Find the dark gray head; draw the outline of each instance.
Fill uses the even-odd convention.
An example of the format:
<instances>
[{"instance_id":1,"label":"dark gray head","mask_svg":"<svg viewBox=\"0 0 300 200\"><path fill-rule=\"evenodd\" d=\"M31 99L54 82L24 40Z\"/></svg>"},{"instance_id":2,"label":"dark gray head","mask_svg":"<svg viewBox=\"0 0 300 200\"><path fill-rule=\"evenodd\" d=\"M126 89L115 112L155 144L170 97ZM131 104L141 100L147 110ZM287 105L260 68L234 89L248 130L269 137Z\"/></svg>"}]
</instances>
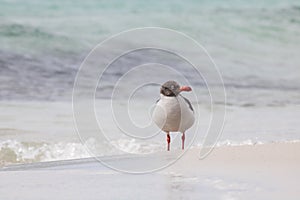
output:
<instances>
[{"instance_id":1,"label":"dark gray head","mask_svg":"<svg viewBox=\"0 0 300 200\"><path fill-rule=\"evenodd\" d=\"M180 87L180 86L177 82L173 81L168 81L162 85L161 88L160 93L164 95L165 96L176 96L181 92Z\"/></svg>"}]
</instances>

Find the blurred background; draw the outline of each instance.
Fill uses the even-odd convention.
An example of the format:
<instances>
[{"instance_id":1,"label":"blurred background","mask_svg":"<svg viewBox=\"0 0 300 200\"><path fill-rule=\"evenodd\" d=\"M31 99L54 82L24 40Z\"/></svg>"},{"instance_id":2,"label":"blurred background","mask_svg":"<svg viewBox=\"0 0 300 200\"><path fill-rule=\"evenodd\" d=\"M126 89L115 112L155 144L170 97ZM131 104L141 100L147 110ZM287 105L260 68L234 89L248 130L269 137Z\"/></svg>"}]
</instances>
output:
<instances>
[{"instance_id":1,"label":"blurred background","mask_svg":"<svg viewBox=\"0 0 300 200\"><path fill-rule=\"evenodd\" d=\"M94 46L113 34L126 30L138 27L156 26L178 30L194 38L207 49L221 70L227 89L233 97L228 99L231 104L258 104L279 105L293 103L299 103L300 69L299 45L300 41L300 2L296 0L236 1L171 1L153 1L149 2L136 0L122 1L117 0L107 1L90 0L86 1L44 1L30 0L25 2L14 0L1 0L0 17L0 100L70 100L71 92L75 75L79 66L87 54Z\"/></svg>"}]
</instances>

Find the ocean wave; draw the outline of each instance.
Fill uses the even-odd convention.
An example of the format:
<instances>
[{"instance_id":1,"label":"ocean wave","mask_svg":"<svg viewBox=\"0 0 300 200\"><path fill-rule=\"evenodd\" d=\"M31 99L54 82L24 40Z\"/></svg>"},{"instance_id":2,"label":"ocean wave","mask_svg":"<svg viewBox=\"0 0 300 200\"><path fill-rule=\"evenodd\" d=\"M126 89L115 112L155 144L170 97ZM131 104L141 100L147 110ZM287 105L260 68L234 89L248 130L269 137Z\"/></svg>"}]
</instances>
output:
<instances>
[{"instance_id":1,"label":"ocean wave","mask_svg":"<svg viewBox=\"0 0 300 200\"><path fill-rule=\"evenodd\" d=\"M46 53L50 51L53 53L57 52L60 54L74 52L75 49L79 49L80 45L77 40L73 39L70 35L63 34L58 32L54 30L50 30L44 27L37 26L29 23L18 23L8 20L4 20L0 25L0 35L3 39L3 43L2 50L6 47L11 47L12 44L18 43L14 50L16 50L25 53L35 53L42 52ZM18 48L22 46L26 46L26 52L20 48ZM47 47L47 49L44 48Z\"/></svg>"},{"instance_id":2,"label":"ocean wave","mask_svg":"<svg viewBox=\"0 0 300 200\"><path fill-rule=\"evenodd\" d=\"M10 37L28 37L28 36L32 37L45 38L45 39L54 38L54 35L52 34L35 27L30 26L26 26L21 24L11 23L13 24L4 24L0 26L0 35Z\"/></svg>"},{"instance_id":3,"label":"ocean wave","mask_svg":"<svg viewBox=\"0 0 300 200\"><path fill-rule=\"evenodd\" d=\"M250 145L265 144L261 141L257 141L249 139L250 140L238 141L229 140L219 141L216 145L216 147L229 146L239 146Z\"/></svg>"},{"instance_id":4,"label":"ocean wave","mask_svg":"<svg viewBox=\"0 0 300 200\"><path fill-rule=\"evenodd\" d=\"M226 140L217 142L216 147L233 146L247 146L262 145L267 144L284 143L299 143L300 141L300 140L288 140L270 141L261 141L249 139L248 140L238 141L230 140Z\"/></svg>"},{"instance_id":5,"label":"ocean wave","mask_svg":"<svg viewBox=\"0 0 300 200\"><path fill-rule=\"evenodd\" d=\"M125 154L148 154L164 150L163 146L157 144L151 143L140 143L133 139L122 139L114 140L109 143L112 145L99 145L93 138L89 138L84 144L75 142L59 142L55 143L41 142L22 142L15 140L7 140L0 142L0 166L11 165L9 164L26 163L41 162L63 160L75 159L93 157L95 153L99 156L107 156Z\"/></svg>"},{"instance_id":6,"label":"ocean wave","mask_svg":"<svg viewBox=\"0 0 300 200\"><path fill-rule=\"evenodd\" d=\"M54 143L53 144L45 142L22 142L14 140L7 140L0 143L0 165L7 165L15 163L26 163L46 161L62 160L71 159L90 157L89 153L87 151L84 146L80 143L71 143L73 142L68 143L64 142Z\"/></svg>"},{"instance_id":7,"label":"ocean wave","mask_svg":"<svg viewBox=\"0 0 300 200\"><path fill-rule=\"evenodd\" d=\"M0 166L5 166L15 164L41 162L76 159L87 158L93 157L82 143L70 142L46 143L48 142L22 142L14 140L8 140L0 142ZM108 149L103 149L99 151L98 156L109 156L125 154L142 154L146 155L152 153L165 151L165 146L161 143L142 143L138 142L134 139L118 139L120 140L110 141L114 148ZM250 146L277 143L296 143L300 142L299 140L268 142L257 141L248 139L250 140L239 141L227 140L217 142L215 147L238 146ZM95 140L91 139L86 142L90 149L97 147ZM195 148L202 147L202 144L195 144L190 148ZM174 147L174 149L180 149L178 146L178 148Z\"/></svg>"},{"instance_id":8,"label":"ocean wave","mask_svg":"<svg viewBox=\"0 0 300 200\"><path fill-rule=\"evenodd\" d=\"M151 144L148 143L150 142L138 142L134 139L120 139L118 140L112 141L112 143L111 144L116 148L120 150L125 153L138 154L150 154L159 151L163 151L165 146L163 146L159 143L155 142L151 142Z\"/></svg>"}]
</instances>

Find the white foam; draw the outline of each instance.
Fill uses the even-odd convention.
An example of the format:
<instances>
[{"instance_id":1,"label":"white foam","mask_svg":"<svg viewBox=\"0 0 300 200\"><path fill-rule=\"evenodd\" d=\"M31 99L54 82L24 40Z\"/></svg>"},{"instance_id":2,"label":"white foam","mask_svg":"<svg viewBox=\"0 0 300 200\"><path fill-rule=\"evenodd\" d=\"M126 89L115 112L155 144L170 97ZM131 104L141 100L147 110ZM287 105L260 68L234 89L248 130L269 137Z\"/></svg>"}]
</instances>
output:
<instances>
[{"instance_id":1,"label":"white foam","mask_svg":"<svg viewBox=\"0 0 300 200\"><path fill-rule=\"evenodd\" d=\"M43 142L21 142L14 140L7 140L0 143L0 159L2 164L17 163L37 162L44 161L62 160L71 159L81 158L86 157L90 157L89 153L87 152L85 148L81 143L66 142L52 143L54 144Z\"/></svg>"},{"instance_id":2,"label":"white foam","mask_svg":"<svg viewBox=\"0 0 300 200\"><path fill-rule=\"evenodd\" d=\"M227 140L221 141L216 144L217 147L224 146L237 146L250 145L263 144L263 142L259 141L254 141L256 140L247 139L249 140L239 141Z\"/></svg>"},{"instance_id":3,"label":"white foam","mask_svg":"<svg viewBox=\"0 0 300 200\"><path fill-rule=\"evenodd\" d=\"M91 137L85 144L73 142L59 142L55 143L39 142L22 142L15 140L7 140L0 142L0 165L6 165L14 163L26 163L48 161L63 160L83 158L93 157L94 155L101 156L106 156L124 154L128 153L137 154L148 154L163 150L163 146L156 144L151 144L144 142L145 143L138 142L134 139L122 139L110 141L111 147L106 146L99 144Z\"/></svg>"},{"instance_id":4,"label":"white foam","mask_svg":"<svg viewBox=\"0 0 300 200\"><path fill-rule=\"evenodd\" d=\"M114 147L126 153L141 154L148 154L163 150L163 148L159 143L139 142L138 142L134 139L121 139L110 142L114 145Z\"/></svg>"},{"instance_id":5,"label":"white foam","mask_svg":"<svg viewBox=\"0 0 300 200\"><path fill-rule=\"evenodd\" d=\"M56 143L38 142L22 142L15 140L7 140L0 142L0 165L6 165L14 163L26 163L48 161L66 160L73 159L93 157L86 148L86 146L97 152L97 156L107 156L125 154L150 154L165 151L165 147L163 144L156 142L149 143L145 141L146 142L140 142L134 139L122 139L111 141L112 148L108 149L96 143L96 141L91 138L91 139L87 141L85 146L81 143L71 142L60 142ZM239 141L227 140L221 141L216 144L216 147L231 146L259 145L270 143L293 143L300 142L300 140L282 141L273 141L265 142L252 140ZM192 145L192 148L202 146L202 143L197 145Z\"/></svg>"}]
</instances>

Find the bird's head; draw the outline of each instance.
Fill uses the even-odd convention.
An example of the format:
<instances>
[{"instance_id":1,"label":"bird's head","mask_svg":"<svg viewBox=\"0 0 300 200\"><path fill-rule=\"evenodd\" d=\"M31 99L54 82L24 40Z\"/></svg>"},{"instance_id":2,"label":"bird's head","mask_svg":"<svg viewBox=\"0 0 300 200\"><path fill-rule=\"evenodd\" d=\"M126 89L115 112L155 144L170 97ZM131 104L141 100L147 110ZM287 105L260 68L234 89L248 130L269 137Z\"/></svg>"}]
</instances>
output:
<instances>
[{"instance_id":1,"label":"bird's head","mask_svg":"<svg viewBox=\"0 0 300 200\"><path fill-rule=\"evenodd\" d=\"M160 93L164 95L165 96L177 96L180 92L185 91L192 91L191 87L187 86L180 86L177 82L173 81L168 81L162 85L161 88Z\"/></svg>"}]
</instances>

